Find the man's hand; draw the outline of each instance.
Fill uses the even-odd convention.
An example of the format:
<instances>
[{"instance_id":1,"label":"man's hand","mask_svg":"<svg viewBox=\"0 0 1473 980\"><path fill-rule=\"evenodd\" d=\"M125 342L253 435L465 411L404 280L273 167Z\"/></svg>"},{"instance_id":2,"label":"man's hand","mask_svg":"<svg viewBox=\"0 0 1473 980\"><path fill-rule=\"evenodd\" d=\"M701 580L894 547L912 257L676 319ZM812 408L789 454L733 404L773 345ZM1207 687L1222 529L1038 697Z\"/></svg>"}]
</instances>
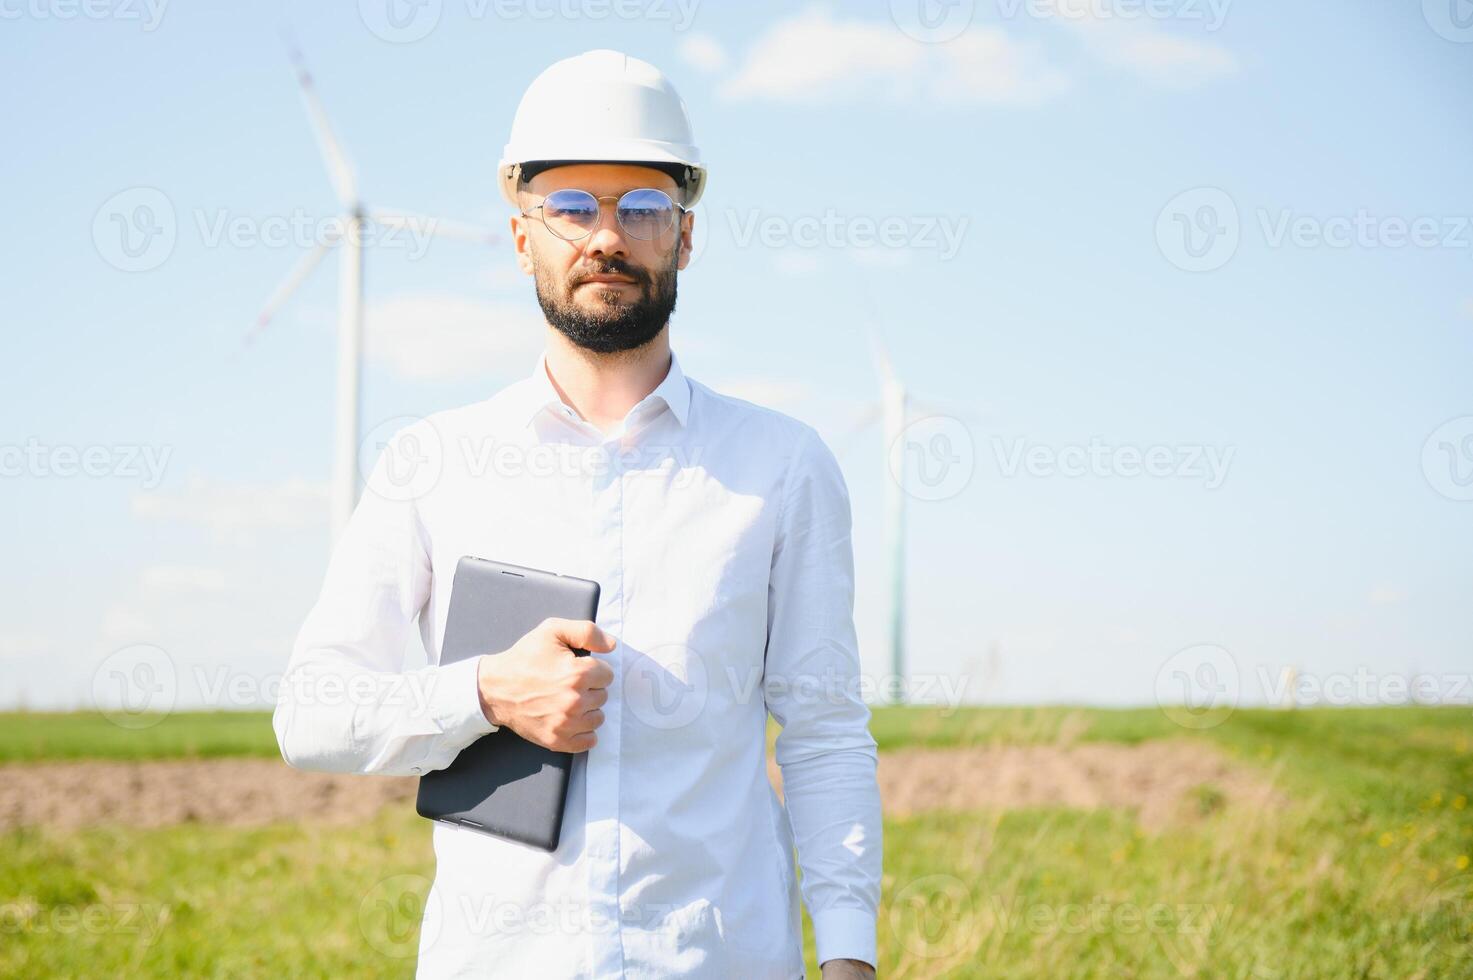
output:
<instances>
[{"instance_id":1,"label":"man's hand","mask_svg":"<svg viewBox=\"0 0 1473 980\"><path fill-rule=\"evenodd\" d=\"M587 650L591 654L612 652L616 641L591 621L547 618L505 652L480 657L477 674L482 709L493 725L508 727L530 741L559 752L581 752L590 749L598 740L595 731L603 722L608 685L613 681L613 670L599 656L576 657L571 650Z\"/></svg>"},{"instance_id":2,"label":"man's hand","mask_svg":"<svg viewBox=\"0 0 1473 980\"><path fill-rule=\"evenodd\" d=\"M873 980L876 975L875 968L866 962L854 959L832 959L821 964L821 972L822 980Z\"/></svg>"}]
</instances>

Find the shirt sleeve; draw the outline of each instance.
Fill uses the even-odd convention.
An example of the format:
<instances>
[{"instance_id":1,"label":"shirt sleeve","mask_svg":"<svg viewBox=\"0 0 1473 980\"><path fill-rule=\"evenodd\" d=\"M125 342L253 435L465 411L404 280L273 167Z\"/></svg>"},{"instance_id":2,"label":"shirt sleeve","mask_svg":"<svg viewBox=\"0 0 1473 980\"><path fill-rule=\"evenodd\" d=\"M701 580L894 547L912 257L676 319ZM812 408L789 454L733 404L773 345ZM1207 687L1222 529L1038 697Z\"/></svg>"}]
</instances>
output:
<instances>
[{"instance_id":1,"label":"shirt sleeve","mask_svg":"<svg viewBox=\"0 0 1473 980\"><path fill-rule=\"evenodd\" d=\"M767 708L782 727L774 748L802 874L800 887L814 927L818 962L845 957L876 964L876 923L882 876L882 820L877 778L877 745L869 730L870 711L860 695L858 649L853 617L854 572L849 495L836 458L813 429L805 425L786 481L770 576L768 637L763 684Z\"/></svg>"},{"instance_id":2,"label":"shirt sleeve","mask_svg":"<svg viewBox=\"0 0 1473 980\"><path fill-rule=\"evenodd\" d=\"M348 773L414 775L448 766L465 746L494 729L481 707L474 659L404 672L403 657L414 620L427 609L432 575L429 542L415 500L391 491L402 484L388 479L391 464L409 427L390 440L330 559L322 590L297 637L279 691L273 724L284 760L295 768Z\"/></svg>"}]
</instances>

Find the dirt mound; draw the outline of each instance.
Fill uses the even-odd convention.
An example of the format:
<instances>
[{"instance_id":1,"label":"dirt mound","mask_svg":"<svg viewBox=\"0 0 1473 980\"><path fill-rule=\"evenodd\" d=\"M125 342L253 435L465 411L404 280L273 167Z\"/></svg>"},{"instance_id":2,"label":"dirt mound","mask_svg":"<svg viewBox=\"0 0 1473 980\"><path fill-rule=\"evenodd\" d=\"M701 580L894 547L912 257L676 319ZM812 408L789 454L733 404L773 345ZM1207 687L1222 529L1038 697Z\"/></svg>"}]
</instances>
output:
<instances>
[{"instance_id":1,"label":"dirt mound","mask_svg":"<svg viewBox=\"0 0 1473 980\"><path fill-rule=\"evenodd\" d=\"M1099 743L1072 745L1007 745L944 749L913 748L884 752L879 755L878 775L885 815L901 817L936 809L971 810L1055 806L1078 808L1118 807L1135 810L1143 827L1156 830L1180 817L1217 810L1229 802L1260 806L1284 802L1264 773L1231 760L1202 742L1168 741L1130 745ZM771 779L780 789L780 775L774 763L769 766Z\"/></svg>"},{"instance_id":2,"label":"dirt mound","mask_svg":"<svg viewBox=\"0 0 1473 980\"><path fill-rule=\"evenodd\" d=\"M1117 807L1136 810L1144 827L1157 829L1186 813L1211 811L1229 802L1261 807L1281 800L1264 774L1234 762L1203 743L1153 742L1134 746L1111 744L1000 746L951 749L904 749L880 754L879 778L885 814L900 817L936 809L1003 809L1034 806ZM215 759L137 762L79 762L0 765L0 831L32 824L64 829L101 824L154 827L193 822L240 826L299 820L346 823L364 820L389 803L411 807L417 779L300 772L275 759ZM769 762L769 774L780 791L782 778L775 764Z\"/></svg>"},{"instance_id":3,"label":"dirt mound","mask_svg":"<svg viewBox=\"0 0 1473 980\"><path fill-rule=\"evenodd\" d=\"M125 762L75 762L0 766L0 830L28 824L67 829L96 824L118 824L134 827L154 827L193 822L240 826L301 819L348 824L371 816L386 804L413 800L417 779L310 773L292 769L277 759L226 759Z\"/></svg>"}]
</instances>

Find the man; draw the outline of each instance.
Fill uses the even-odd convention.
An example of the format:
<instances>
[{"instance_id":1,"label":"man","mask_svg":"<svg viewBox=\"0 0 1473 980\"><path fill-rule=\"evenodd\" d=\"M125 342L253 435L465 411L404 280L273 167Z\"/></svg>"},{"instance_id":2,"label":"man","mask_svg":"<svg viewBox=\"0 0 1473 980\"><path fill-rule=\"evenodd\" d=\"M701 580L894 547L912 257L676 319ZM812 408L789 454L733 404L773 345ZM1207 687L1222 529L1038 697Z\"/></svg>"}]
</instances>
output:
<instances>
[{"instance_id":1,"label":"man","mask_svg":"<svg viewBox=\"0 0 1473 980\"><path fill-rule=\"evenodd\" d=\"M401 430L387 446L332 558L321 596L299 634L274 720L284 758L298 768L411 776L447 766L465 746L499 726L574 757L562 839L553 854L443 823L434 827L437 875L427 900L418 953L420 976L797 977L803 973L795 848L824 978L873 977L881 867L881 821L868 709L858 695L850 505L837 461L808 424L714 391L684 374L668 343L678 272L690 262L693 206L706 181L683 101L655 67L612 51L595 51L554 64L535 80L520 104L500 170L519 266L532 278L547 322L546 349L530 376L483 402L438 414ZM508 650L449 665L437 665L455 563L467 554L599 581L598 623L548 620ZM784 727L775 744L786 804L779 803L765 774L765 729L768 712ZM433 666L403 673L402 654L414 618Z\"/></svg>"}]
</instances>

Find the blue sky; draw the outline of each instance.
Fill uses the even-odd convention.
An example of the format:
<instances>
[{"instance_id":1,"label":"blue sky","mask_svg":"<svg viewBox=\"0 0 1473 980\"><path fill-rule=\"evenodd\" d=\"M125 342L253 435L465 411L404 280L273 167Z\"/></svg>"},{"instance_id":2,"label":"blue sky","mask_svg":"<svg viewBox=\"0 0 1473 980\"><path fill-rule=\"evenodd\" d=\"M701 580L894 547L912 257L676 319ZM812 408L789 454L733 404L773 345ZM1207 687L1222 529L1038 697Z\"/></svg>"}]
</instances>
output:
<instances>
[{"instance_id":1,"label":"blue sky","mask_svg":"<svg viewBox=\"0 0 1473 980\"><path fill-rule=\"evenodd\" d=\"M1473 34L1440 5L1092 0L817 4L427 0L391 22L384 0L335 5L0 1L8 234L0 239L10 356L4 359L7 544L0 703L84 705L110 655L141 643L166 651L184 704L201 701L201 679L269 683L317 591L327 552L326 501L332 434L335 266L327 262L252 345L242 341L267 298L307 245L269 240L271 228L317 227L337 210L279 36L286 27L301 44L368 203L506 228L493 170L523 88L551 60L611 46L660 65L686 98L710 172L698 258L682 276L671 342L692 377L813 422L842 459L854 506L862 657L870 673L885 674L881 434L861 424L879 392L867 335L880 330L915 399L916 434L947 433L972 474L939 499L909 500L910 668L972 700L1149 704L1203 656L1231 674L1249 704L1290 665L1315 682L1428 674L1441 697L1462 696L1473 654L1473 419L1473 183ZM403 238L369 250L364 427L483 398L531 370L542 330L530 287L502 246L435 240L421 253ZM173 243L130 272L116 223L157 202ZM92 453L99 475L67 474L67 450ZM928 32L916 15L927 10L952 17ZM868 242L880 224L896 232L893 244Z\"/></svg>"}]
</instances>

